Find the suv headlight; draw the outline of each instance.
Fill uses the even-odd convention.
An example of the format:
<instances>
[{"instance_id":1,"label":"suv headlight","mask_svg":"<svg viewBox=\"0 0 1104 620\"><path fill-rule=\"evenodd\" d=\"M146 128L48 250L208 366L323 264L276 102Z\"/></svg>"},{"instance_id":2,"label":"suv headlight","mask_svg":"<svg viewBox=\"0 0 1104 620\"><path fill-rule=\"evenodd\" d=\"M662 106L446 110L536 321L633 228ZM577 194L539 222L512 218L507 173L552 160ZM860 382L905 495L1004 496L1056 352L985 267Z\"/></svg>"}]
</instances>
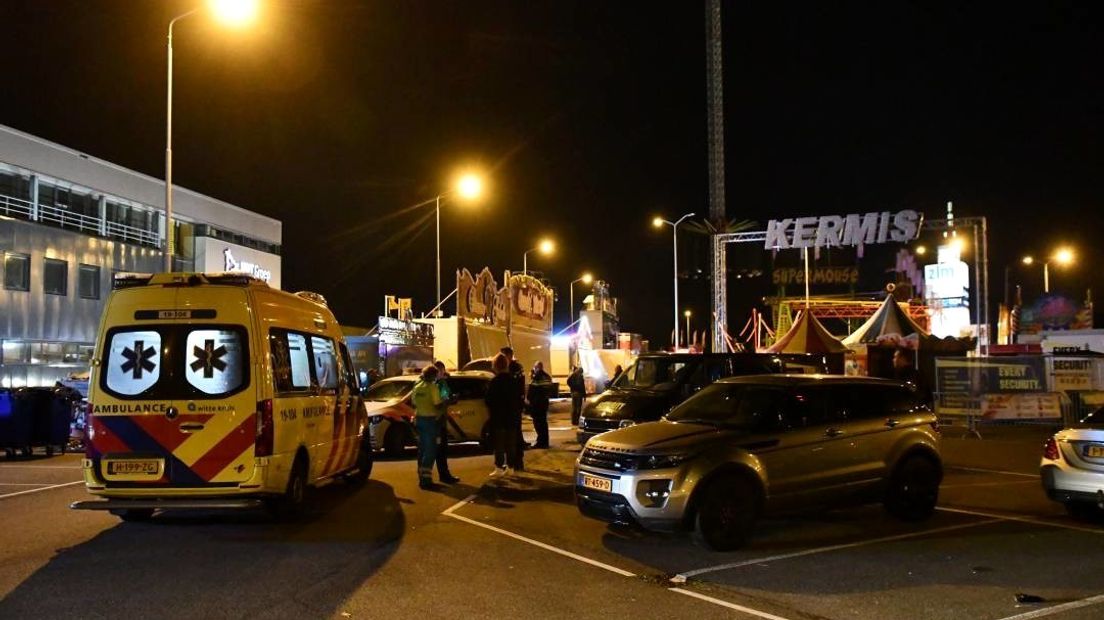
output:
<instances>
[{"instance_id":1,"label":"suv headlight","mask_svg":"<svg viewBox=\"0 0 1104 620\"><path fill-rule=\"evenodd\" d=\"M641 470L674 468L692 459L696 455L690 454L671 454L667 455L654 455L639 457L636 463L636 468Z\"/></svg>"}]
</instances>

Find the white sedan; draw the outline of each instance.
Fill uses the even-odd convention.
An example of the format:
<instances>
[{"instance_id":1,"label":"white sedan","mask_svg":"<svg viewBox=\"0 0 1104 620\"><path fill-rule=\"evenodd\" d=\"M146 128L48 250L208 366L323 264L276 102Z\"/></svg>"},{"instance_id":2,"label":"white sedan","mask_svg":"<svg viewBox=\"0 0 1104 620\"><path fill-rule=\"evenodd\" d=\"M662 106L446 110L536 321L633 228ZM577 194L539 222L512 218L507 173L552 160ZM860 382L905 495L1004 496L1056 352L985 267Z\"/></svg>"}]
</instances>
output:
<instances>
[{"instance_id":1,"label":"white sedan","mask_svg":"<svg viewBox=\"0 0 1104 620\"><path fill-rule=\"evenodd\" d=\"M1097 409L1069 428L1064 429L1046 440L1040 471L1043 485L1048 497L1063 504L1072 516L1088 516L1104 509L1104 407Z\"/></svg>"}]
</instances>

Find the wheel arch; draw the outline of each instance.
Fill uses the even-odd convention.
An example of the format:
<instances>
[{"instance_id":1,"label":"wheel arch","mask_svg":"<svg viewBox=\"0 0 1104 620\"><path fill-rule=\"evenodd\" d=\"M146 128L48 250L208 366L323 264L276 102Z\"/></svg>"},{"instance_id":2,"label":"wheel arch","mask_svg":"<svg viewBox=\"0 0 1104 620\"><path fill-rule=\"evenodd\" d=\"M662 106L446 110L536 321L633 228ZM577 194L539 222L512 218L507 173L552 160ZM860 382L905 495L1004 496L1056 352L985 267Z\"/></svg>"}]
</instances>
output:
<instances>
[{"instance_id":1,"label":"wheel arch","mask_svg":"<svg viewBox=\"0 0 1104 620\"><path fill-rule=\"evenodd\" d=\"M699 504L706 488L717 480L729 477L737 477L749 483L756 490L757 498L757 515L761 514L766 504L766 489L764 483L753 467L745 463L729 462L715 468L704 475L694 487L683 515L682 522L685 527L691 527L694 522Z\"/></svg>"}]
</instances>

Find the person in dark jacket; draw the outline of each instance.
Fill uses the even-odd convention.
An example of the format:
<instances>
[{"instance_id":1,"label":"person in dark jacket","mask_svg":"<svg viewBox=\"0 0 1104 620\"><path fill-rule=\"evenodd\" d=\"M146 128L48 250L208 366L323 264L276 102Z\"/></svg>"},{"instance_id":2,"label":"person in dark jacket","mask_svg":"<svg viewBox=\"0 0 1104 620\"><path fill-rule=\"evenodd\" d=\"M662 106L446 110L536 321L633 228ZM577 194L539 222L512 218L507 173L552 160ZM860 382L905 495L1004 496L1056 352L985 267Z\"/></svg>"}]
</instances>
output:
<instances>
[{"instance_id":1,"label":"person in dark jacket","mask_svg":"<svg viewBox=\"0 0 1104 620\"><path fill-rule=\"evenodd\" d=\"M915 390L918 400L923 404L930 406L932 401L932 396L922 376L916 368L915 359L912 351L908 349L898 349L894 352L893 359L894 379L910 385Z\"/></svg>"},{"instance_id":2,"label":"person in dark jacket","mask_svg":"<svg viewBox=\"0 0 1104 620\"><path fill-rule=\"evenodd\" d=\"M549 448L549 430L547 417L549 406L549 392L552 387L552 378L545 370L541 361L536 361L530 376L530 381L528 389L528 409L537 437L533 448L545 449Z\"/></svg>"},{"instance_id":3,"label":"person in dark jacket","mask_svg":"<svg viewBox=\"0 0 1104 620\"><path fill-rule=\"evenodd\" d=\"M517 469L520 453L515 431L520 425L520 401L515 379L510 373L508 360L505 355L499 354L493 359L492 368L495 375L488 385L485 400L488 409L494 455L495 469L491 476L500 476L509 473L508 467Z\"/></svg>"},{"instance_id":4,"label":"person in dark jacket","mask_svg":"<svg viewBox=\"0 0 1104 620\"><path fill-rule=\"evenodd\" d=\"M572 425L577 426L580 420L583 402L586 396L585 378L581 367L575 365L567 380L567 384L570 392L572 404Z\"/></svg>"},{"instance_id":5,"label":"person in dark jacket","mask_svg":"<svg viewBox=\"0 0 1104 620\"><path fill-rule=\"evenodd\" d=\"M514 350L508 346L500 349L500 353L506 357L509 364L509 374L513 377L518 398L516 402L518 408L516 412L517 427L515 431L516 440L518 444L518 460L515 469L521 472L524 468L523 463L524 449L531 447L524 439L522 429L522 418L526 405L526 385L524 368L514 357Z\"/></svg>"}]
</instances>

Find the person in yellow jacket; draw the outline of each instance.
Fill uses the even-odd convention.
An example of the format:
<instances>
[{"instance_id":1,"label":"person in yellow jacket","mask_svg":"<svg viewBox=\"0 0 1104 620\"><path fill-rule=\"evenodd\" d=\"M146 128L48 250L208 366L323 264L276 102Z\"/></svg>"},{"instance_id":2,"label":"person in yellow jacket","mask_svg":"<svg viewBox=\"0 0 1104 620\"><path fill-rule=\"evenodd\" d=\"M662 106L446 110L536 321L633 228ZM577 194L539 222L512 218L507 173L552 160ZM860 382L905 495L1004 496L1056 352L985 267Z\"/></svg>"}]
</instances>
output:
<instances>
[{"instance_id":1,"label":"person in yellow jacket","mask_svg":"<svg viewBox=\"0 0 1104 620\"><path fill-rule=\"evenodd\" d=\"M433 488L432 469L436 458L438 437L440 433L440 416L443 409L442 404L441 392L437 384L439 372L435 366L429 365L423 371L419 380L414 386L411 397L415 412L415 425L418 438L418 466L419 486L423 489Z\"/></svg>"}]
</instances>

